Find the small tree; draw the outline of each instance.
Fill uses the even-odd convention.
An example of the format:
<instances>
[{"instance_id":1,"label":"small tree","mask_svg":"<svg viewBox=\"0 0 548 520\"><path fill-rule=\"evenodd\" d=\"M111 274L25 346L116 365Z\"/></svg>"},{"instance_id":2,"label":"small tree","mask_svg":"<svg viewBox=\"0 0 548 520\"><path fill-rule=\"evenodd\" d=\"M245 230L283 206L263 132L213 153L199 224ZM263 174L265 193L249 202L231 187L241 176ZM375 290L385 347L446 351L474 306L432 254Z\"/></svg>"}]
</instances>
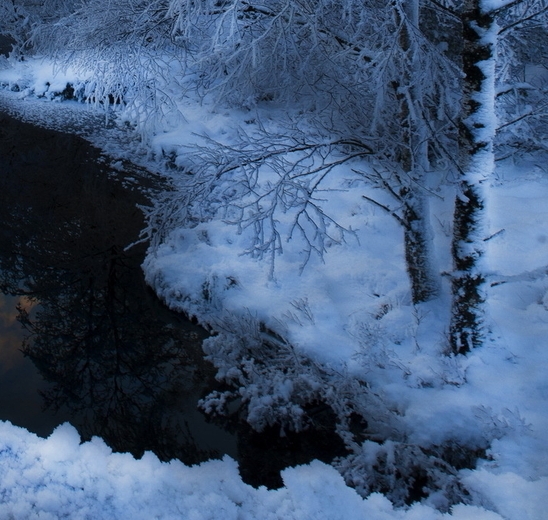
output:
<instances>
[{"instance_id":1,"label":"small tree","mask_svg":"<svg viewBox=\"0 0 548 520\"><path fill-rule=\"evenodd\" d=\"M342 160L333 158L340 153L347 154L347 160L365 155L373 157L379 168L362 172L366 179L393 197L393 207L366 198L397 218L403 229L407 265L414 303L425 301L436 295L439 282L431 261L428 207L429 161L447 154L454 145L454 135L439 132L440 128L451 126L454 118L455 94L445 83L456 78L457 69L422 29L419 14L420 0L398 0L390 3L357 1L293 2L281 0L259 7L248 2L233 0L213 8L206 2L191 5L172 2L170 13L177 16L174 28L178 38L193 43L193 55L201 70L201 86L241 105L251 106L266 99L298 103L300 107L312 109L315 139L298 131L298 124L287 129L289 138L285 141L278 135L265 133L259 139L241 139L238 144L225 149L212 143L220 156L232 157L232 162L213 160L202 148L197 155L205 160L193 162L194 173L209 171L218 164L214 180L222 184L229 169L232 181L240 160L242 184L253 164L257 168L267 162L282 177L312 196L310 176L294 175L293 158L282 165L281 156L295 147L304 155L321 150L318 161L322 162L321 172L327 173ZM255 243L261 248L280 250L274 211L288 208L260 195L262 214L270 220L268 240L264 243L264 226L258 226ZM315 226L299 228L307 251L311 250L309 237L319 237ZM195 177L191 181L191 188L205 185ZM319 172L317 162L310 171ZM323 255L322 247L312 247L318 252ZM305 164L299 160L297 170Z\"/></svg>"}]
</instances>

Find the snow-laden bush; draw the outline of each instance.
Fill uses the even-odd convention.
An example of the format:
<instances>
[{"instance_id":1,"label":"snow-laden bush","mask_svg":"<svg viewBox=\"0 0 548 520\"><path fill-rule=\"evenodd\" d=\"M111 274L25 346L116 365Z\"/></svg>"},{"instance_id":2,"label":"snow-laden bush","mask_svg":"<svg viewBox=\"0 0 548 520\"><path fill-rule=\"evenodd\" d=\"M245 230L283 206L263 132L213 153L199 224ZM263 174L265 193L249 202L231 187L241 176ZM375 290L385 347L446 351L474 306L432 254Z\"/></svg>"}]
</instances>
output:
<instances>
[{"instance_id":1,"label":"snow-laden bush","mask_svg":"<svg viewBox=\"0 0 548 520\"><path fill-rule=\"evenodd\" d=\"M251 313L238 316L226 314L212 323L216 334L204 341L203 347L207 357L217 368L217 379L230 386L225 392L216 391L204 398L200 404L207 413L226 413L228 403L233 400L241 401L243 413L247 422L256 429L260 431L267 426L279 426L281 430L288 429L300 431L314 425L314 418L307 413L307 409L311 404L326 403L335 414L339 433L349 446L356 445L349 423L357 417L370 424L377 434L394 435L398 431L396 415L388 410L381 398L369 389L366 382L348 376L309 358L300 353L279 335L267 329Z\"/></svg>"},{"instance_id":2,"label":"snow-laden bush","mask_svg":"<svg viewBox=\"0 0 548 520\"><path fill-rule=\"evenodd\" d=\"M340 471L348 485L354 488L363 496L368 496L372 493L379 492L390 498L393 503L401 507L416 501L421 501L442 511L447 511L456 503L471 503L470 494L460 480L458 470L464 466L471 467L475 466L478 451L450 445L427 449L411 444L387 440L382 444L369 441L365 441L359 449L354 451L350 456L338 459L333 465Z\"/></svg>"}]
</instances>

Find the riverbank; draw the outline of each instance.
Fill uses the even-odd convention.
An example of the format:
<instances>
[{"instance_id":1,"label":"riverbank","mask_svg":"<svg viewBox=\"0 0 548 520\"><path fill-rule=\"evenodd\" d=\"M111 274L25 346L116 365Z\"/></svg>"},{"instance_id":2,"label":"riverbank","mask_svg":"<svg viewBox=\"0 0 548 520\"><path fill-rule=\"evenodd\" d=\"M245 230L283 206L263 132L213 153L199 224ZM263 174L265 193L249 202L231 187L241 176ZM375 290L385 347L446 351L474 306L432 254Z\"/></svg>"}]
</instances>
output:
<instances>
[{"instance_id":1,"label":"riverbank","mask_svg":"<svg viewBox=\"0 0 548 520\"><path fill-rule=\"evenodd\" d=\"M399 228L390 217L369 205L361 195L371 188L358 183L351 168L336 170L338 177L347 180L344 188L326 183L324 207L358 237L330 244L323 261L313 257L307 269L300 272L302 244L284 241L283 254L277 257L274 277L269 265L241 252L249 248L250 230L232 227L228 218L213 218L188 227L178 221L177 209L184 210L189 148L206 144L205 136L229 144L237 125L252 134L254 123L247 113L197 106L187 99L179 108L187 119L176 128L147 133L148 158L169 170L175 191L157 202L158 217L173 217L157 248L150 251L145 268L148 281L172 308L189 313L221 332L204 346L219 371L219 377L235 385L235 391L210 396L203 404L212 411L236 396L248 404L248 420L259 427L283 419L297 427L308 402L320 397L341 415L358 420L352 426L357 432L354 455L338 462L347 479L365 494L384 484L392 486L392 498L415 478L423 504L407 509L385 509L388 518L403 518L419 508L424 518L444 518L435 508L450 508L450 500L468 500L472 504L452 507L453 517L466 514L475 518L540 518L540 505L547 480L543 436L546 425L544 379L536 368L545 364L544 277L526 277L544 265L541 227L529 230L531 222L541 222L546 181L533 164L524 172L500 167L501 184L493 187L492 231L506 230L489 242L489 261L496 276L514 282L493 286L488 303L495 340L467 356L442 356L445 317L443 300L419 306L411 306ZM443 232L452 210L442 199L432 210L439 223L437 240L447 240ZM486 455L470 468L463 468L462 448ZM266 111L260 117L277 125L276 113ZM173 213L163 213L162 204L172 204ZM373 494L363 502L373 504L378 496ZM339 513L329 509L327 518L336 518ZM377 516L384 507L378 502Z\"/></svg>"},{"instance_id":2,"label":"riverbank","mask_svg":"<svg viewBox=\"0 0 548 520\"><path fill-rule=\"evenodd\" d=\"M47 438L56 426L69 420L85 441L100 435L115 452L130 452L139 458L147 449L165 461L176 459L188 464L229 455L240 462L241 475L247 483L275 488L283 485L278 472L291 464L306 463L315 458L328 462L345 451L330 422L320 420L317 428L280 439L276 430L257 434L238 415L211 423L197 410L197 401L215 388L214 367L202 358L201 342L207 335L205 330L164 307L145 285L141 264L148 245L137 242L145 221L138 207L152 204L149 198L166 184L130 163L117 160L115 171L108 166L113 160L77 136L18 121L1 113L0 180L0 289L12 296L0 295L0 306L5 312L6 329L0 321L0 391L10 399L0 398L0 419L9 420ZM15 385L13 379L24 372L26 383Z\"/></svg>"}]
</instances>

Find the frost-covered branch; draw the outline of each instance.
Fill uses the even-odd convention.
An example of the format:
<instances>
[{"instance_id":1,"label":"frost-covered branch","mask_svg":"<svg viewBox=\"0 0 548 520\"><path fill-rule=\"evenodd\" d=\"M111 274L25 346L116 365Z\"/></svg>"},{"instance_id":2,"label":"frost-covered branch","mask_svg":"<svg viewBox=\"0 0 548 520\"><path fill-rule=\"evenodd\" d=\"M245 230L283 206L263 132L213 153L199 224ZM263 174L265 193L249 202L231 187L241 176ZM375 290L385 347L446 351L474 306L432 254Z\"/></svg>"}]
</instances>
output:
<instances>
[{"instance_id":1,"label":"frost-covered branch","mask_svg":"<svg viewBox=\"0 0 548 520\"><path fill-rule=\"evenodd\" d=\"M329 193L342 188L342 184L330 181L334 169L354 160L361 159L373 153L369 145L353 139L345 139L313 143L298 138L272 134L252 136L240 130L238 142L227 146L207 138L205 144L192 150L184 159L185 173L182 177L176 193L164 195L164 199L157 206L159 213L149 212L149 233L157 236L162 230L159 223L170 222L169 226L175 225L174 219L178 219L177 225L188 225L213 218L220 218L228 224L235 226L240 234L246 232L251 238L245 253L259 259L269 259L272 277L276 255L282 253L284 241L300 241L303 258L301 269L308 263L312 254L321 258L331 245L343 243L353 231L339 223L326 207ZM184 193L185 201L178 199L180 193Z\"/></svg>"},{"instance_id":2,"label":"frost-covered branch","mask_svg":"<svg viewBox=\"0 0 548 520\"><path fill-rule=\"evenodd\" d=\"M540 18L544 15L545 17L548 10L548 6L544 6L544 7L533 13L519 18L514 21L503 27L499 30L499 34L503 34L520 26L524 25L528 22Z\"/></svg>"}]
</instances>

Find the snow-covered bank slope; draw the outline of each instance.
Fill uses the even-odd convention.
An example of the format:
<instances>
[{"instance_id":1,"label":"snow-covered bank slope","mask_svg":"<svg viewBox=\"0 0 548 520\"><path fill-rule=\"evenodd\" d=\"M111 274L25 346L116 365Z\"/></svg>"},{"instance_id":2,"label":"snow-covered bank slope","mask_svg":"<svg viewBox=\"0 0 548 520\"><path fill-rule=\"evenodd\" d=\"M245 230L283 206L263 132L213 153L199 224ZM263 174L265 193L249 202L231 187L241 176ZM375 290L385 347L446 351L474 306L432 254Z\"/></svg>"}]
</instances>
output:
<instances>
[{"instance_id":1,"label":"snow-covered bank slope","mask_svg":"<svg viewBox=\"0 0 548 520\"><path fill-rule=\"evenodd\" d=\"M290 243L284 245L284 255L276 259L275 279L269 279L268 266L242 254L251 237L218 220L172 231L157 250L150 254L144 265L148 281L171 307L194 315L223 333L205 342L206 351L219 368L222 376L237 385L250 410L248 419L262 425L270 407L278 410L278 418L289 416L286 403L297 402L308 389L303 382L315 376L295 372L294 379L282 375L290 362L288 354L281 368L271 370L269 385L255 360L269 358L258 345L241 347L232 337L238 334L238 324L222 328L228 316L251 316L285 338L300 353L318 363L365 381L380 400L376 415L396 426L388 438L423 447L455 443L463 447L488 447L486 460L480 460L476 470L462 470L459 479L473 496L473 502L498 512L505 518L544 519L543 504L548 494L548 449L545 433L548 429L546 373L548 365L548 295L546 224L548 220L548 176L534 164L519 173L499 172L508 178L490 187L490 233L497 235L487 241L490 282L487 304L491 338L484 347L464 357L442 356L445 340L444 291L439 300L414 307L410 303L399 228L391 218L361 199L362 190L334 191L326 203L344 224L356 231L358 240L330 248L323 261L314 261L300 274L297 267L301 259ZM311 382L326 389L320 396L328 401L342 383L334 374ZM440 225L436 231L440 236L452 213L441 200L432 210ZM352 395L353 406L372 411L366 390ZM358 486L368 464L361 465L361 476L342 464L344 475ZM250 336L252 328L241 325L240 334ZM371 453L366 442L361 463ZM212 409L219 401L212 400L205 404ZM403 462L395 453L395 467ZM385 410L398 410L393 417ZM440 262L440 272L449 267ZM374 424L375 415L365 415ZM339 173L350 178L351 171ZM298 425L299 413L292 415ZM360 467L359 457L352 464Z\"/></svg>"},{"instance_id":2,"label":"snow-covered bank slope","mask_svg":"<svg viewBox=\"0 0 548 520\"><path fill-rule=\"evenodd\" d=\"M390 216L361 197L365 195L383 197L359 180L352 168L342 167L325 181L322 206L354 233L342 245L330 244L323 261L313 255L306 270L298 272L303 260L297 241L284 242L284 254L276 258L274 277L269 266L241 252L249 248L250 229L239 230L220 218L169 231L159 248L151 252L144 266L149 282L171 307L192 314L223 332L204 346L225 379L236 384L236 392L248 401L251 423L279 419L281 414L297 424L301 411L298 400L318 396L337 406L348 398L354 407L372 414L365 417L375 427L385 425L381 438L398 444L385 444L386 457L414 452L405 447L429 448L451 443L462 449L488 448L488 459L480 460L478 469L458 471L457 479L466 487L471 506L454 506L453 515L459 518L494 518L542 520L548 489L548 448L544 439L548 426L546 379L548 324L546 261L548 250L546 236L548 181L544 171L533 163L522 171L499 170L501 181L490 188L490 233L486 262L491 273L488 303L493 341L465 357L444 356L448 287L443 287L438 301L414 307L410 304L409 287L404 265L401 230ZM315 464L285 473L286 489L276 492L246 489L234 510L240 513L261 504L249 517L293 518L286 510L276 508L280 499L304 518L323 516L308 507L320 507L327 519L348 511L337 500L348 495L362 518L445 518L432 507L444 505L444 499L432 491L428 504L396 512L386 499L374 494L362 502L324 465ZM183 165L191 143L205 144L194 132L207 134L220 141L230 142L237 126L253 126L248 113L202 107L187 99L178 106L187 119L168 131L160 129L147 135L155 159ZM246 333L260 332L260 322L292 345L277 358L262 350L260 342L244 345L237 341L238 328ZM447 242L452 209L442 191L430 204L436 242ZM357 486L369 477L365 468L374 466L377 443L366 442L346 472ZM181 504L191 488L203 493L206 486L199 469L185 470ZM17 71L9 71L11 80L28 85L18 97L32 96L35 80L32 62L25 62L25 78L17 81ZM221 512L230 491L219 486L211 499L211 518L228 517ZM130 462L122 472L130 482L138 472L149 478L148 462ZM241 489L233 462L216 463ZM29 443L38 454L49 445L34 437ZM7 458L17 465L20 451L5 449ZM449 258L437 258L439 271L450 270ZM322 504L318 495L333 496L333 508ZM31 475L39 466L37 454L28 464ZM75 464L89 446L73 450ZM276 119L276 113L262 113L263 122ZM222 396L205 402L211 408L222 402ZM302 488L290 500L292 482ZM184 187L174 170L173 185ZM386 467L403 463L397 459L386 461ZM77 494L79 485L69 484L68 489ZM352 384L357 380L367 382L368 387ZM182 506L178 513L183 518L188 510ZM281 231L289 224L280 217ZM25 100L20 101L20 111L25 112ZM260 364L267 358L271 364L265 368ZM54 465L47 471L55 473L60 466ZM61 473L59 482L71 482ZM166 484L168 497L175 496ZM8 490L12 481L3 479Z\"/></svg>"}]
</instances>

